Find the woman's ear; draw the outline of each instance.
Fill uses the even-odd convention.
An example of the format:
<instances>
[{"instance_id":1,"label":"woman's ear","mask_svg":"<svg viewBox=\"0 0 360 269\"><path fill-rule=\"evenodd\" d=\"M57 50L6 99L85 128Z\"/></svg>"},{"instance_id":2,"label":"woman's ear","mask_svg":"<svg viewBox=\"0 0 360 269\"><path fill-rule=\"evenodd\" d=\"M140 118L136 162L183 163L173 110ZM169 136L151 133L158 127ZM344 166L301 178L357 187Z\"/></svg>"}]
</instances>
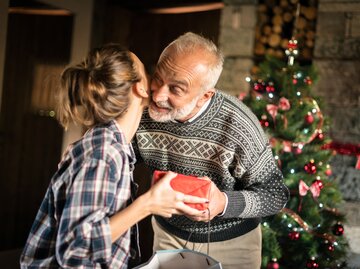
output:
<instances>
[{"instance_id":1,"label":"woman's ear","mask_svg":"<svg viewBox=\"0 0 360 269\"><path fill-rule=\"evenodd\" d=\"M148 98L149 96L148 91L145 89L143 84L139 82L138 82L134 84L133 88L134 94L135 94L143 98Z\"/></svg>"}]
</instances>

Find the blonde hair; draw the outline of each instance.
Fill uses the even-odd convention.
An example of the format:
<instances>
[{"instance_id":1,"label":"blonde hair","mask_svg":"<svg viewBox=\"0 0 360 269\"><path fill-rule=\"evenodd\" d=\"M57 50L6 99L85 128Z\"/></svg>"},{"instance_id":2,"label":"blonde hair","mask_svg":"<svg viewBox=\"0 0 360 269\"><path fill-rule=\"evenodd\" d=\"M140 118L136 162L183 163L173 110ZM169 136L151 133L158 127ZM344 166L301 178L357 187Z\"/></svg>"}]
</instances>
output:
<instances>
[{"instance_id":1,"label":"blonde hair","mask_svg":"<svg viewBox=\"0 0 360 269\"><path fill-rule=\"evenodd\" d=\"M61 76L61 85L59 95L59 100L57 110L57 117L62 126L67 128L70 122L73 121L85 127L92 127L95 125L105 123L120 116L123 112L127 110L129 103L129 93L133 84L141 80L141 76L134 61L132 53L115 44L109 44L102 47L94 49L90 52L83 62L76 65L67 67L63 72Z\"/></svg>"},{"instance_id":2,"label":"blonde hair","mask_svg":"<svg viewBox=\"0 0 360 269\"><path fill-rule=\"evenodd\" d=\"M163 58L169 56L173 51L177 55L190 54L197 50L202 50L208 57L203 61L207 61L208 71L207 75L203 79L202 87L204 91L215 87L218 80L222 71L223 67L224 58L222 53L212 41L200 35L196 34L192 32L188 32L178 37L178 38L173 41L164 49L159 58L159 62L161 62Z\"/></svg>"}]
</instances>

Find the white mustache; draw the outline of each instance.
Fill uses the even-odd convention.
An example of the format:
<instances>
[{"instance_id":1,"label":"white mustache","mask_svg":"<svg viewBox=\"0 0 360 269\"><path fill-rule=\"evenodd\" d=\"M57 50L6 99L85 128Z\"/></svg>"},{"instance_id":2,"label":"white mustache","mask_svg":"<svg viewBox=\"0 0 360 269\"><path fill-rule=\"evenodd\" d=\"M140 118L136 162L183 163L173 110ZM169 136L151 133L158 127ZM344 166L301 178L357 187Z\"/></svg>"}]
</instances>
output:
<instances>
[{"instance_id":1,"label":"white mustache","mask_svg":"<svg viewBox=\"0 0 360 269\"><path fill-rule=\"evenodd\" d=\"M172 109L174 108L166 101L158 101L160 102L155 102L155 103L159 108Z\"/></svg>"}]
</instances>

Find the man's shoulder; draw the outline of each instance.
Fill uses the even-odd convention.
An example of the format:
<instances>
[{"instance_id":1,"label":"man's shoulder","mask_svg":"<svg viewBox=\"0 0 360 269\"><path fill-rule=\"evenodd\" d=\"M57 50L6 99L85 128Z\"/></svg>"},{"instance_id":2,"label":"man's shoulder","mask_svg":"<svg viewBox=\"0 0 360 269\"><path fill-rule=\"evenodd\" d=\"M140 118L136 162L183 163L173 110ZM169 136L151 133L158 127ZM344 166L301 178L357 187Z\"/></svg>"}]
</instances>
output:
<instances>
[{"instance_id":1,"label":"man's shoulder","mask_svg":"<svg viewBox=\"0 0 360 269\"><path fill-rule=\"evenodd\" d=\"M219 90L217 90L217 94L219 99L220 97L223 101L223 103L222 107L225 111L225 109L235 114L235 115L239 115L243 114L252 115L253 113L250 108L246 105L238 98L223 91Z\"/></svg>"}]
</instances>

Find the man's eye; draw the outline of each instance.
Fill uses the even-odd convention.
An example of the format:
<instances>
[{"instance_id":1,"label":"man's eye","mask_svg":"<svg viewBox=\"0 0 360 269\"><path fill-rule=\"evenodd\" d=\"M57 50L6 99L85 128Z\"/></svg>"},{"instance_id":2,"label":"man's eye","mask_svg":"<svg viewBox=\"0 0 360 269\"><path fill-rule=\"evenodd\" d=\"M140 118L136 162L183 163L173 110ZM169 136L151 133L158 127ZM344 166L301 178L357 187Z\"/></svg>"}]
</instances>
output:
<instances>
[{"instance_id":1,"label":"man's eye","mask_svg":"<svg viewBox=\"0 0 360 269\"><path fill-rule=\"evenodd\" d=\"M176 86L170 86L169 88L171 92L172 92L176 94L180 94L182 91L180 90L182 89Z\"/></svg>"}]
</instances>

